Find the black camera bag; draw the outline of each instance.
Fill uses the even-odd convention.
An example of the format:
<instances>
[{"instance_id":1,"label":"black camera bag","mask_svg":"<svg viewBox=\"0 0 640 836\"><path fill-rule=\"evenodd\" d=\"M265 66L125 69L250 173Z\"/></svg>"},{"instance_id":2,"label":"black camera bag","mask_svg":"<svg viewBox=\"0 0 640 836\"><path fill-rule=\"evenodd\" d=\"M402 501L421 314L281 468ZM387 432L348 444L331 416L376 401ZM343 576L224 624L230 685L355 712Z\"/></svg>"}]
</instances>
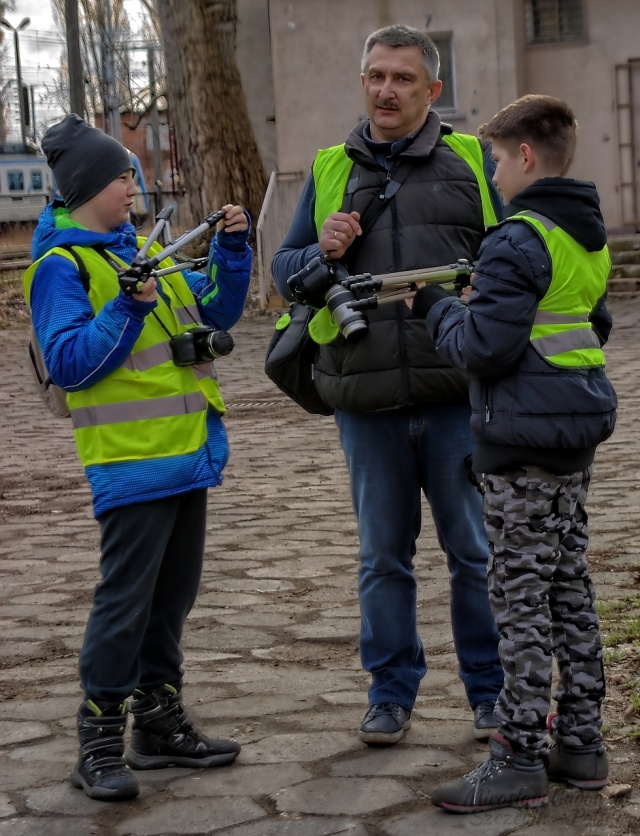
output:
<instances>
[{"instance_id":1,"label":"black camera bag","mask_svg":"<svg viewBox=\"0 0 640 836\"><path fill-rule=\"evenodd\" d=\"M332 415L334 410L324 403L317 392L314 380L315 363L319 347L313 340L308 331L308 324L317 311L297 302L290 304L289 311L280 317L267 349L265 363L265 373L278 387L284 393L311 414Z\"/></svg>"},{"instance_id":2,"label":"black camera bag","mask_svg":"<svg viewBox=\"0 0 640 836\"><path fill-rule=\"evenodd\" d=\"M288 312L281 317L267 349L265 364L265 373L284 393L311 414L330 415L335 411L323 402L316 389L314 379L315 364L319 347L309 335L308 324L317 311L293 301ZM397 167L394 179L387 178L384 194L373 199L363 212L360 221L362 233L352 244L347 255L352 260L367 234L399 189L413 167L410 163L404 162ZM285 316L290 317L287 325L282 322ZM342 211L349 211L348 204L344 204ZM357 178L352 174L352 182L356 184ZM358 167L357 163L352 171L357 173ZM347 201L353 197L349 193Z\"/></svg>"}]
</instances>

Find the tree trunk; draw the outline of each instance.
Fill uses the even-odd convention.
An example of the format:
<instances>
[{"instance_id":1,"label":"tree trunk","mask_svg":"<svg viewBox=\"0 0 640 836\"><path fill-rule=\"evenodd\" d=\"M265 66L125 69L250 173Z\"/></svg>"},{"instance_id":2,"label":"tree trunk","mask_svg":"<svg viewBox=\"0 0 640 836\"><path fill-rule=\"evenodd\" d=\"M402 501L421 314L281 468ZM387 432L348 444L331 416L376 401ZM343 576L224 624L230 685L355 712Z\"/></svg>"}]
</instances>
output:
<instances>
[{"instance_id":1,"label":"tree trunk","mask_svg":"<svg viewBox=\"0 0 640 836\"><path fill-rule=\"evenodd\" d=\"M266 187L266 175L250 121L236 60L237 5L233 0L155 0L165 48L168 104L176 139L179 166L195 224L228 202L240 204L248 210L255 227Z\"/></svg>"}]
</instances>

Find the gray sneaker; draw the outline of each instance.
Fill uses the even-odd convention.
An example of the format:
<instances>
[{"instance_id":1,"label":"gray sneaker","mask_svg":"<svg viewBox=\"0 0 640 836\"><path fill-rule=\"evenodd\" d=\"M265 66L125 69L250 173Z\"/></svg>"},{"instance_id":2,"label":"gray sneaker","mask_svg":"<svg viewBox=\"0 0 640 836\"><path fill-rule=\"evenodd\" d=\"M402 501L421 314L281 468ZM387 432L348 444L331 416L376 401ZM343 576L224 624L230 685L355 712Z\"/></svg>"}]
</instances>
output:
<instances>
[{"instance_id":1,"label":"gray sneaker","mask_svg":"<svg viewBox=\"0 0 640 836\"><path fill-rule=\"evenodd\" d=\"M402 739L405 732L411 725L411 713L398 704L390 703L373 705L364 717L358 732L359 738L368 745L383 746L393 745Z\"/></svg>"},{"instance_id":2,"label":"gray sneaker","mask_svg":"<svg viewBox=\"0 0 640 836\"><path fill-rule=\"evenodd\" d=\"M608 760L606 752L602 744L595 750L576 749L567 747L554 740L546 756L546 770L549 779L556 782L563 782L587 790L599 790L608 784Z\"/></svg>"},{"instance_id":3,"label":"gray sneaker","mask_svg":"<svg viewBox=\"0 0 640 836\"><path fill-rule=\"evenodd\" d=\"M450 813L476 813L510 806L531 808L545 806L548 802L548 781L542 759L532 759L523 753L514 752L510 742L500 734L493 734L489 740L490 757L474 770L456 781L438 788L431 794L432 803Z\"/></svg>"}]
</instances>

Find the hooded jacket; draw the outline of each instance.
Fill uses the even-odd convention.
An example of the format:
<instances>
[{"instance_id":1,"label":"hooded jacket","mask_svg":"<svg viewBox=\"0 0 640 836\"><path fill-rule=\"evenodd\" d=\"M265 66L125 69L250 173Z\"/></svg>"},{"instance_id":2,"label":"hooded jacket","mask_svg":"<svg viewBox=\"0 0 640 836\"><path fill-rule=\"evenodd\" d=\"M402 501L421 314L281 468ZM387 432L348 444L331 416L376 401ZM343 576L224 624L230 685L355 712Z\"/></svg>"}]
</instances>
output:
<instances>
[{"instance_id":1,"label":"hooded jacket","mask_svg":"<svg viewBox=\"0 0 640 836\"><path fill-rule=\"evenodd\" d=\"M526 220L508 219L489 233L481 245L468 306L457 299L439 299L427 314L427 327L441 356L459 368L469 371L473 429L477 444L473 467L477 472L502 473L527 465L537 465L559 475L585 469L592 463L596 446L613 432L617 397L602 367L583 368L563 367L550 363L532 347L530 340L539 303L550 288L553 265L543 238ZM606 233L594 184L555 176L539 180L515 196L509 207L514 211L528 210L543 215L570 235L586 252L597 253L606 246ZM601 345L607 341L612 322L604 304L605 292L588 317Z\"/></svg>"},{"instance_id":2,"label":"hooded jacket","mask_svg":"<svg viewBox=\"0 0 640 836\"><path fill-rule=\"evenodd\" d=\"M35 330L53 382L70 392L83 391L102 381L126 362L143 330L146 316L156 307L157 302L143 302L114 289L114 296L95 312L81 281L75 262L60 255L47 253L55 246L102 247L129 265L137 253L138 243L134 227L129 222L105 234L91 231L74 223L63 206L50 204L42 213L32 241L32 256L35 261L46 255L35 270L30 289L30 307ZM161 433L157 434L151 455L141 454L139 459L87 466L85 472L92 489L95 517L114 507L161 498L219 484L228 456L226 433L218 411L210 407L207 412L207 434L203 445L193 452L178 456L167 455ZM220 233L212 241L206 274L192 271L181 271L197 304L202 322L216 329L228 329L240 318L250 278L251 252L246 244L247 233ZM149 442L140 448L150 451Z\"/></svg>"}]
</instances>

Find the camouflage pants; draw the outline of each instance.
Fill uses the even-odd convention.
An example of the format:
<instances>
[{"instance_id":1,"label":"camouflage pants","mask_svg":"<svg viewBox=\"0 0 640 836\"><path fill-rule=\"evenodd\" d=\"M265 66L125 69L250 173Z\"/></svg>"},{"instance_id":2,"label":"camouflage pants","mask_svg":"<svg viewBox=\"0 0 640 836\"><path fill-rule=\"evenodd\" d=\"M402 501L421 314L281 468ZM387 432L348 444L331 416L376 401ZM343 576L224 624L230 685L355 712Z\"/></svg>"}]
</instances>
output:
<instances>
[{"instance_id":1,"label":"camouflage pants","mask_svg":"<svg viewBox=\"0 0 640 836\"><path fill-rule=\"evenodd\" d=\"M494 712L504 735L523 749L542 751L550 702L553 672L552 653L556 656L560 683L556 695L558 710L555 734L566 746L595 746L600 740L600 708L605 692L602 645L594 593L585 558L588 539L585 503L592 471L560 476L532 467L503 475L486 475L483 513L490 549L488 571L490 600L500 637L499 650L505 673L505 682Z\"/></svg>"}]
</instances>

